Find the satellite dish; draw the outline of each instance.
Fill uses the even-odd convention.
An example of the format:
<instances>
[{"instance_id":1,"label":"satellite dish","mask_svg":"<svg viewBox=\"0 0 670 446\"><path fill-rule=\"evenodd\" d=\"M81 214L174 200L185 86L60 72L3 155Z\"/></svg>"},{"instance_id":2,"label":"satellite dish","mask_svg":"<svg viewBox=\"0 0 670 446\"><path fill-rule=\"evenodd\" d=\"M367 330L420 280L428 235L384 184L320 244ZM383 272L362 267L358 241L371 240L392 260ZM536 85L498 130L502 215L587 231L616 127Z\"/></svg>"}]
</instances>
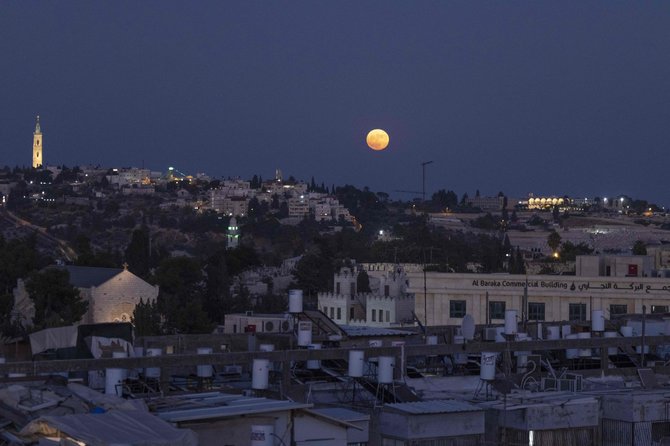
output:
<instances>
[{"instance_id":1,"label":"satellite dish","mask_svg":"<svg viewBox=\"0 0 670 446\"><path fill-rule=\"evenodd\" d=\"M473 340L475 332L475 323L474 319L470 314L466 314L463 319L461 326L461 330L463 337L467 340Z\"/></svg>"}]
</instances>

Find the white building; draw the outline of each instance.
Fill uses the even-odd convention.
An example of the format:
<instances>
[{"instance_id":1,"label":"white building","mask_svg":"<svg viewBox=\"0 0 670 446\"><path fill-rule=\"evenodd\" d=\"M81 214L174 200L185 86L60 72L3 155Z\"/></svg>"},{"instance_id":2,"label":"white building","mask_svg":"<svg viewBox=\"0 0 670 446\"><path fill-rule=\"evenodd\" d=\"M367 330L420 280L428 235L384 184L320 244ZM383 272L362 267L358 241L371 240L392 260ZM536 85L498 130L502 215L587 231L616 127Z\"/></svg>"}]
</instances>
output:
<instances>
[{"instance_id":1,"label":"white building","mask_svg":"<svg viewBox=\"0 0 670 446\"><path fill-rule=\"evenodd\" d=\"M584 276L479 274L427 272L424 279L423 272L408 273L409 283L408 292L415 295L415 312L420 321L427 320L427 325L460 325L466 314L472 315L476 324L486 324L488 319L493 323L503 323L505 310L515 309L520 317L525 313L528 321L590 321L592 310L603 310L606 318L628 313L641 313L644 304L650 313L667 313L670 307L670 279L646 277Z\"/></svg>"},{"instance_id":2,"label":"white building","mask_svg":"<svg viewBox=\"0 0 670 446\"><path fill-rule=\"evenodd\" d=\"M414 308L414 298L406 292L406 278L403 269L378 270L372 274L368 273L370 288L371 292L360 292L357 288L357 280L360 273L358 269L345 267L334 275L334 293L318 293L318 305L321 311L338 324L345 325L388 327L411 322Z\"/></svg>"},{"instance_id":3,"label":"white building","mask_svg":"<svg viewBox=\"0 0 670 446\"><path fill-rule=\"evenodd\" d=\"M151 302L157 298L159 290L158 286L153 286L143 280L126 269L76 266L64 266L70 276L70 284L79 289L81 298L89 304L87 313L83 316L80 322L85 324L109 322L130 322L135 307L140 301ZM34 305L26 290L24 281L20 278L14 291L14 309L20 322L30 326L35 313Z\"/></svg>"}]
</instances>

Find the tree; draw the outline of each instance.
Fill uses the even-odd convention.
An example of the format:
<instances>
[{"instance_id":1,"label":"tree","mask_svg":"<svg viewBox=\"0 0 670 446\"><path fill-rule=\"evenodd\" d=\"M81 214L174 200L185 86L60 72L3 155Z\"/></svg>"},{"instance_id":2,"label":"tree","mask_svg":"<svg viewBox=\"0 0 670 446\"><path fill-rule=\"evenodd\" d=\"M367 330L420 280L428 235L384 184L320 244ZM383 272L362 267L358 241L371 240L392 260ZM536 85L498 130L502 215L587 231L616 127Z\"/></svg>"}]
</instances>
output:
<instances>
[{"instance_id":1,"label":"tree","mask_svg":"<svg viewBox=\"0 0 670 446\"><path fill-rule=\"evenodd\" d=\"M211 331L212 324L202 306L204 291L204 277L198 260L184 256L164 259L155 272L156 281L160 288L158 299L158 308L165 317L165 330L169 333L175 332L182 333L202 333Z\"/></svg>"},{"instance_id":2,"label":"tree","mask_svg":"<svg viewBox=\"0 0 670 446\"><path fill-rule=\"evenodd\" d=\"M363 270L358 273L357 278L357 285L356 289L361 293L370 293L371 291L369 281L369 277L366 271L364 270Z\"/></svg>"},{"instance_id":3,"label":"tree","mask_svg":"<svg viewBox=\"0 0 670 446\"><path fill-rule=\"evenodd\" d=\"M559 234L555 231L552 231L549 235L547 239L547 243L554 253L558 251L557 250L561 242L561 238Z\"/></svg>"},{"instance_id":4,"label":"tree","mask_svg":"<svg viewBox=\"0 0 670 446\"><path fill-rule=\"evenodd\" d=\"M150 244L148 228L144 227L133 231L130 242L125 251L125 258L128 265L128 269L133 273L142 278L147 278L150 270Z\"/></svg>"},{"instance_id":5,"label":"tree","mask_svg":"<svg viewBox=\"0 0 670 446\"><path fill-rule=\"evenodd\" d=\"M647 253L646 244L641 240L637 240L634 244L632 250L633 255L647 255Z\"/></svg>"},{"instance_id":6,"label":"tree","mask_svg":"<svg viewBox=\"0 0 670 446\"><path fill-rule=\"evenodd\" d=\"M157 301L147 301L146 303L140 298L140 302L136 305L131 318L131 322L134 324L136 336L154 336L162 334L162 319L160 311L159 312Z\"/></svg>"},{"instance_id":7,"label":"tree","mask_svg":"<svg viewBox=\"0 0 670 446\"><path fill-rule=\"evenodd\" d=\"M40 272L36 272L31 275L26 284L26 289L35 306L35 315L33 319L33 324L36 330L47 328L72 325L79 322L88 309L88 302L84 301L80 296L79 290L70 284L68 271L60 268L49 268Z\"/></svg>"},{"instance_id":8,"label":"tree","mask_svg":"<svg viewBox=\"0 0 670 446\"><path fill-rule=\"evenodd\" d=\"M557 223L560 223L560 213L559 208L557 205L552 207L552 213L553 221Z\"/></svg>"},{"instance_id":9,"label":"tree","mask_svg":"<svg viewBox=\"0 0 670 446\"><path fill-rule=\"evenodd\" d=\"M227 260L224 251L219 251L209 258L205 267L206 278L205 297L203 305L203 309L209 314L211 320L219 324L223 324L225 313L233 312L231 309L230 280L227 265Z\"/></svg>"},{"instance_id":10,"label":"tree","mask_svg":"<svg viewBox=\"0 0 670 446\"><path fill-rule=\"evenodd\" d=\"M576 260L576 255L587 255L593 253L593 249L587 243L581 242L576 245L569 241L565 241L561 246L561 258L565 261L572 261Z\"/></svg>"}]
</instances>

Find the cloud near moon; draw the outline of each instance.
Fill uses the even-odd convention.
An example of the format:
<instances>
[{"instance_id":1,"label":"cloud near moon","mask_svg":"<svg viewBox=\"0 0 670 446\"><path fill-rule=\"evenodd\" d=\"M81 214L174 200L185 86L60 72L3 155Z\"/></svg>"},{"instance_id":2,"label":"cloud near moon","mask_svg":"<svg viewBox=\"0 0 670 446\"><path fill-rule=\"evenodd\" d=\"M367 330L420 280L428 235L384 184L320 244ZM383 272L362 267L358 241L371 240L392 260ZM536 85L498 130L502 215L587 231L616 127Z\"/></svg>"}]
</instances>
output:
<instances>
[{"instance_id":1,"label":"cloud near moon","mask_svg":"<svg viewBox=\"0 0 670 446\"><path fill-rule=\"evenodd\" d=\"M386 149L389 143L389 136L384 130L378 129L373 129L367 134L366 141L367 145L372 149L376 151L380 151Z\"/></svg>"}]
</instances>

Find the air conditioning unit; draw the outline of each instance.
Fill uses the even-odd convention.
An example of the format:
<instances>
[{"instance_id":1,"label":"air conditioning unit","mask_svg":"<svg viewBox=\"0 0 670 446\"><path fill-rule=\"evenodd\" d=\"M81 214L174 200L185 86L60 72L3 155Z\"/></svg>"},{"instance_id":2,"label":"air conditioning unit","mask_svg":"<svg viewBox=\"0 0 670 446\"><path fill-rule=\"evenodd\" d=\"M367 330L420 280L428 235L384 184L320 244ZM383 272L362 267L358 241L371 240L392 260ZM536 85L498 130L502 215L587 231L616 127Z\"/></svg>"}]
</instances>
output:
<instances>
[{"instance_id":1,"label":"air conditioning unit","mask_svg":"<svg viewBox=\"0 0 670 446\"><path fill-rule=\"evenodd\" d=\"M483 336L483 340L486 341L495 341L497 332L496 333L496 328L490 327L486 327L488 328L484 328Z\"/></svg>"}]
</instances>

